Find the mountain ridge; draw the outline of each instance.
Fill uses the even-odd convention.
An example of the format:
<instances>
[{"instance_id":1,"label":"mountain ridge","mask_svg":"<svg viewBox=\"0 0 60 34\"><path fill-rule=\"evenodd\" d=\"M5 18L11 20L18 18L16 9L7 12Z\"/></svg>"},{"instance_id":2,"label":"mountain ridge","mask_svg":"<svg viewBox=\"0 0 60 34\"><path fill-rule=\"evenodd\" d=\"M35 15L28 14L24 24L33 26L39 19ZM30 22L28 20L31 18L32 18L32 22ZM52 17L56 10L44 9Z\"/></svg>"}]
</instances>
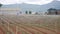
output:
<instances>
[{"instance_id":1,"label":"mountain ridge","mask_svg":"<svg viewBox=\"0 0 60 34\"><path fill-rule=\"evenodd\" d=\"M25 11L31 11L29 10L34 11L38 12L36 11L41 12L46 12L49 8L53 8L60 9L60 1L52 1L51 3L43 5L38 5L32 4L28 4L22 3L24 4L18 4L6 5L2 6L2 8L19 8L22 9L20 10L24 12Z\"/></svg>"}]
</instances>

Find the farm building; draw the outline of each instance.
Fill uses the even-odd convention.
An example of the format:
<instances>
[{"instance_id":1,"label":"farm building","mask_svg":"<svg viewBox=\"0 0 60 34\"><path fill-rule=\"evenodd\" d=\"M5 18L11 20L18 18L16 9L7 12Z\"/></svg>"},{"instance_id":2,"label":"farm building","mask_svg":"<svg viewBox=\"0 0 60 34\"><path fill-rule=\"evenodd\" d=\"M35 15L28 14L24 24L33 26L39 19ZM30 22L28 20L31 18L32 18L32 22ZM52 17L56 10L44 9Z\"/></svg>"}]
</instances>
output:
<instances>
[{"instance_id":1,"label":"farm building","mask_svg":"<svg viewBox=\"0 0 60 34\"><path fill-rule=\"evenodd\" d=\"M51 8L49 9L48 10L48 15L56 15L57 14L57 10L52 8Z\"/></svg>"},{"instance_id":2,"label":"farm building","mask_svg":"<svg viewBox=\"0 0 60 34\"><path fill-rule=\"evenodd\" d=\"M57 10L57 14L60 15L60 10Z\"/></svg>"},{"instance_id":3,"label":"farm building","mask_svg":"<svg viewBox=\"0 0 60 34\"><path fill-rule=\"evenodd\" d=\"M18 14L16 13L20 11L20 8L0 8L0 14Z\"/></svg>"},{"instance_id":4,"label":"farm building","mask_svg":"<svg viewBox=\"0 0 60 34\"><path fill-rule=\"evenodd\" d=\"M49 8L47 14L50 15L60 15L60 8L59 10L57 9L50 8L50 10Z\"/></svg>"}]
</instances>

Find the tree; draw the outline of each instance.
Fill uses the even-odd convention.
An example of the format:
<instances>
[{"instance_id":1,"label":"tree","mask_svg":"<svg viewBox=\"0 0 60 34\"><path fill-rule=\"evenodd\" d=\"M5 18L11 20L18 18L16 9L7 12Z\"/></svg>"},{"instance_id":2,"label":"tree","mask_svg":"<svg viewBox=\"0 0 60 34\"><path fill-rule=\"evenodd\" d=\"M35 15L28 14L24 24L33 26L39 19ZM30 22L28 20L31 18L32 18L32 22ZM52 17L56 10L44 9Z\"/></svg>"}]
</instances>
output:
<instances>
[{"instance_id":1,"label":"tree","mask_svg":"<svg viewBox=\"0 0 60 34\"><path fill-rule=\"evenodd\" d=\"M38 14L38 12L34 13L37 14Z\"/></svg>"},{"instance_id":2,"label":"tree","mask_svg":"<svg viewBox=\"0 0 60 34\"><path fill-rule=\"evenodd\" d=\"M56 13L55 11L56 15L58 14L57 10Z\"/></svg>"},{"instance_id":3,"label":"tree","mask_svg":"<svg viewBox=\"0 0 60 34\"><path fill-rule=\"evenodd\" d=\"M45 12L45 15L49 13Z\"/></svg>"},{"instance_id":4,"label":"tree","mask_svg":"<svg viewBox=\"0 0 60 34\"><path fill-rule=\"evenodd\" d=\"M0 9L2 6L2 4L0 4Z\"/></svg>"},{"instance_id":5,"label":"tree","mask_svg":"<svg viewBox=\"0 0 60 34\"><path fill-rule=\"evenodd\" d=\"M24 12L27 14L28 14L28 11Z\"/></svg>"},{"instance_id":6,"label":"tree","mask_svg":"<svg viewBox=\"0 0 60 34\"><path fill-rule=\"evenodd\" d=\"M0 4L0 7L2 7L2 4Z\"/></svg>"},{"instance_id":7,"label":"tree","mask_svg":"<svg viewBox=\"0 0 60 34\"><path fill-rule=\"evenodd\" d=\"M29 15L30 14L33 12L29 11Z\"/></svg>"}]
</instances>

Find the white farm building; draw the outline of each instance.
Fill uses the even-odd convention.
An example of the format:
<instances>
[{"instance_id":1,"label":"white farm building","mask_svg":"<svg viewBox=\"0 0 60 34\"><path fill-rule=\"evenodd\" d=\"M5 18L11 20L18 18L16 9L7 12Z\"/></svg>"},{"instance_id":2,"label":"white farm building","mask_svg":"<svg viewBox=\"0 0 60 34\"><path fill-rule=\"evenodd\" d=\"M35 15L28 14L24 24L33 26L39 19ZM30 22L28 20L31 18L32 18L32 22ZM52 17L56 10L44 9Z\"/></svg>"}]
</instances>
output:
<instances>
[{"instance_id":1,"label":"white farm building","mask_svg":"<svg viewBox=\"0 0 60 34\"><path fill-rule=\"evenodd\" d=\"M18 11L19 13L20 9L21 8L0 8L0 15L3 14L7 14L5 15L9 14L12 15L10 14L15 15L16 15Z\"/></svg>"}]
</instances>

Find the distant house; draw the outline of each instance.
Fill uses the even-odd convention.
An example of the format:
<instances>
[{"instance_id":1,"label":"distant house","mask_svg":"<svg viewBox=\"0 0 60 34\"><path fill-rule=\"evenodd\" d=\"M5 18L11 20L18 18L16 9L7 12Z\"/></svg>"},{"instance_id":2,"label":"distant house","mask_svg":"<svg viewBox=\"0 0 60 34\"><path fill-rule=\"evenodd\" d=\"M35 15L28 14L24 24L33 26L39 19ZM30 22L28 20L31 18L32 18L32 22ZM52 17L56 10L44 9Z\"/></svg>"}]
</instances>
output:
<instances>
[{"instance_id":1,"label":"distant house","mask_svg":"<svg viewBox=\"0 0 60 34\"><path fill-rule=\"evenodd\" d=\"M10 14L15 14L16 15L18 11L19 13L20 9L21 8L0 8L0 14L7 14L5 15Z\"/></svg>"},{"instance_id":2,"label":"distant house","mask_svg":"<svg viewBox=\"0 0 60 34\"><path fill-rule=\"evenodd\" d=\"M53 8L49 8L51 9L48 9L48 13L46 14L51 15L57 15L57 10Z\"/></svg>"},{"instance_id":3,"label":"distant house","mask_svg":"<svg viewBox=\"0 0 60 34\"><path fill-rule=\"evenodd\" d=\"M50 8L49 10L48 8L48 13L46 14L51 15L60 15L60 8L59 10L57 9Z\"/></svg>"},{"instance_id":4,"label":"distant house","mask_svg":"<svg viewBox=\"0 0 60 34\"><path fill-rule=\"evenodd\" d=\"M58 11L57 9L57 14L60 15L60 8Z\"/></svg>"}]
</instances>

